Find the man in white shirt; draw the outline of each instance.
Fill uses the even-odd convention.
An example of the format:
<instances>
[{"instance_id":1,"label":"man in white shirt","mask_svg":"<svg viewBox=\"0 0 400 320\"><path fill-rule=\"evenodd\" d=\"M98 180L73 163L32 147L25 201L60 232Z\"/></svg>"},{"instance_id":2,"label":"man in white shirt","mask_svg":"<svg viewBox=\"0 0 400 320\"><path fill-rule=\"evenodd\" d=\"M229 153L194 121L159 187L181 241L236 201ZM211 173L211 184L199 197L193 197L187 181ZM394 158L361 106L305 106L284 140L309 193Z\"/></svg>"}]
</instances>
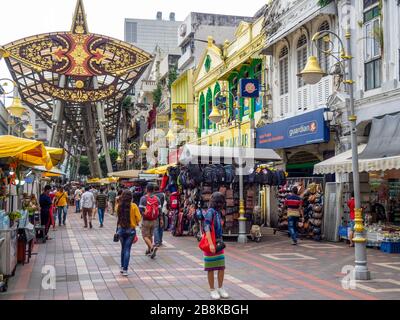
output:
<instances>
[{"instance_id":1,"label":"man in white shirt","mask_svg":"<svg viewBox=\"0 0 400 320\"><path fill-rule=\"evenodd\" d=\"M95 198L92 192L89 191L89 187L86 187L84 192L81 198L82 209L83 209L84 228L88 228L87 220L87 216L89 216L89 224L91 230L93 228L92 223L92 216L95 206Z\"/></svg>"},{"instance_id":2,"label":"man in white shirt","mask_svg":"<svg viewBox=\"0 0 400 320\"><path fill-rule=\"evenodd\" d=\"M93 185L92 185L89 191L93 194L95 201L97 198L97 196L99 192L97 188ZM93 220L96 220L96 214L93 215ZM95 203L94 209L96 209L96 200Z\"/></svg>"},{"instance_id":3,"label":"man in white shirt","mask_svg":"<svg viewBox=\"0 0 400 320\"><path fill-rule=\"evenodd\" d=\"M81 198L82 194L82 191L78 188L77 188L74 193L74 197L76 208L76 212L74 213L79 213L81 212L80 205Z\"/></svg>"}]
</instances>

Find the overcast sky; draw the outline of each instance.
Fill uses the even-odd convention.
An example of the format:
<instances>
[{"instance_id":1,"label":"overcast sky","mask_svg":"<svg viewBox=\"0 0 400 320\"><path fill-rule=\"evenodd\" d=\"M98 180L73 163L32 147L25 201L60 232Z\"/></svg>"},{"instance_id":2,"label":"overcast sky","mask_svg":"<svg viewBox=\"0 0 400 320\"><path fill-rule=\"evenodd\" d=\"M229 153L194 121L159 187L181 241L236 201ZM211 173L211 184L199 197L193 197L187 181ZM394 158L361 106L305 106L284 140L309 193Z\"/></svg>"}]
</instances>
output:
<instances>
[{"instance_id":1,"label":"overcast sky","mask_svg":"<svg viewBox=\"0 0 400 320\"><path fill-rule=\"evenodd\" d=\"M164 19L168 19L170 12L176 12L176 20L183 20L191 11L213 13L252 16L265 4L267 0L249 0L245 1L233 0L111 0L84 0L85 7L90 31L123 40L124 34L124 18L136 18L155 19L157 11L162 11ZM0 38L0 46L8 43L25 37L43 33L70 30L72 18L77 0L13 0L11 1L1 1L0 18L1 25ZM9 76L3 59L0 63L0 77Z\"/></svg>"}]
</instances>

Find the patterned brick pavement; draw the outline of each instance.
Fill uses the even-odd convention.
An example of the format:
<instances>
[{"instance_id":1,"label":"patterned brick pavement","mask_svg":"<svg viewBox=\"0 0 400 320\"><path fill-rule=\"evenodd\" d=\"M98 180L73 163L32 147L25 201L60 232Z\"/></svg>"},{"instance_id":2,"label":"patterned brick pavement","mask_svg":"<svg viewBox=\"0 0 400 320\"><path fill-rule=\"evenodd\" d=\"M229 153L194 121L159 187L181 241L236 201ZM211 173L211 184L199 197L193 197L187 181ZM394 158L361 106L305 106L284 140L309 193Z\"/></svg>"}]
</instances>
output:
<instances>
[{"instance_id":1,"label":"patterned brick pavement","mask_svg":"<svg viewBox=\"0 0 400 320\"><path fill-rule=\"evenodd\" d=\"M115 217L106 215L105 228L99 229L97 220L94 221L94 229L84 229L80 214L69 212L67 227L60 227L51 233L52 241L34 246L36 254L28 265L17 267L16 275L9 282L9 290L5 293L0 294L0 299L31 300L180 300L202 300L209 299L209 292L205 274L202 268L202 255L197 246L197 241L192 237L175 238L165 233L166 246L160 249L156 259L152 260L144 256L145 246L142 240L133 246L129 278L124 278L119 273L120 245L112 242L116 221ZM386 254L374 249L368 249L368 263L373 277L373 281L357 283L356 290L344 290L341 284L343 266L353 264L354 250L341 243L318 243L310 241L301 241L297 247L292 245L286 236L268 234L260 244L251 242L245 245L228 242L226 251L227 261L227 272L225 286L234 300L248 300L261 299L270 300L293 299L310 300L355 299L400 299L400 256ZM56 273L56 289L44 290L41 285L44 275L42 271L43 266L54 266Z\"/></svg>"}]
</instances>

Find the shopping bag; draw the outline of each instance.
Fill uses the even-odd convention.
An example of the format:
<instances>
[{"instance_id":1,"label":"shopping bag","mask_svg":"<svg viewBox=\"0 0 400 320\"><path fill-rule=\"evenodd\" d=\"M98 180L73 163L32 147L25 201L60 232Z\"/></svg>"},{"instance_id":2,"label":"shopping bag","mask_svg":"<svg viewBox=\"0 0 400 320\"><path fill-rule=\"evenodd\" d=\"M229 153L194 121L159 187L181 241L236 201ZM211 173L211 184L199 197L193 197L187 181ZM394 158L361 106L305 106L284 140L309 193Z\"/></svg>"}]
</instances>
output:
<instances>
[{"instance_id":1,"label":"shopping bag","mask_svg":"<svg viewBox=\"0 0 400 320\"><path fill-rule=\"evenodd\" d=\"M212 254L212 252L210 250L210 245L207 238L206 233L207 232L204 232L201 239L199 244L199 248L205 253L208 254ZM211 238L214 245L215 248L216 246L216 239L214 227L214 221L213 219L211 226Z\"/></svg>"}]
</instances>

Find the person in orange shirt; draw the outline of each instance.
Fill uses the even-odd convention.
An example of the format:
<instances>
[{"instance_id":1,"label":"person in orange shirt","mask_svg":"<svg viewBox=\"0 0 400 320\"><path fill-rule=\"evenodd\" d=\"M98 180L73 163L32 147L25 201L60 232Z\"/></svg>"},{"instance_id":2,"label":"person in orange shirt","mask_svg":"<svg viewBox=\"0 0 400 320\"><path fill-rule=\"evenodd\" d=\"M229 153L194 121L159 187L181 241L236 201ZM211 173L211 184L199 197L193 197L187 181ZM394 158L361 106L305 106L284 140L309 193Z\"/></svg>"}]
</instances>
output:
<instances>
[{"instance_id":1,"label":"person in orange shirt","mask_svg":"<svg viewBox=\"0 0 400 320\"><path fill-rule=\"evenodd\" d=\"M139 224L142 218L138 206L134 203L132 203L132 192L127 190L122 193L120 200L117 205L116 210L117 215L118 219L117 226L117 233L119 237L121 245L121 268L120 273L127 278L128 274L128 270L130 259L130 254L132 245L136 237L136 228Z\"/></svg>"},{"instance_id":2,"label":"person in orange shirt","mask_svg":"<svg viewBox=\"0 0 400 320\"><path fill-rule=\"evenodd\" d=\"M54 200L54 204L57 209L59 226L63 225L65 226L66 224L67 210L68 199L68 195L66 191L65 192L63 187L58 187L58 191L55 195Z\"/></svg>"}]
</instances>

